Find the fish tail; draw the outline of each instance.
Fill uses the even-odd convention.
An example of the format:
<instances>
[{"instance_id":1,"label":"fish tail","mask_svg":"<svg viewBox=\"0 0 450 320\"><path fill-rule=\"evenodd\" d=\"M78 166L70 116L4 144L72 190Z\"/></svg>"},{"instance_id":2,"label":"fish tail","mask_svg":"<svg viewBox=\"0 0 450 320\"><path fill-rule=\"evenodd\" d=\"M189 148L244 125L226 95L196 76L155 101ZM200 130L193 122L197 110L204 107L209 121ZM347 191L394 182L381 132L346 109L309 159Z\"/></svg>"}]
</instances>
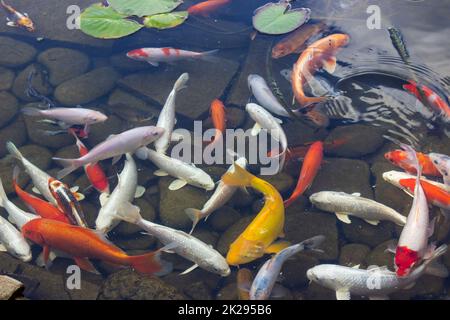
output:
<instances>
[{"instance_id":1,"label":"fish tail","mask_svg":"<svg viewBox=\"0 0 450 320\"><path fill-rule=\"evenodd\" d=\"M129 256L129 262L134 269L139 272L143 274L160 276L168 274L172 271L172 265L169 263L161 260L160 255L160 251L156 251L147 254L136 256Z\"/></svg>"},{"instance_id":2,"label":"fish tail","mask_svg":"<svg viewBox=\"0 0 450 320\"><path fill-rule=\"evenodd\" d=\"M219 59L215 56L219 51L219 49L215 49L215 50L208 51L200 53L200 56L202 60L205 60L211 62L215 62Z\"/></svg>"},{"instance_id":3,"label":"fish tail","mask_svg":"<svg viewBox=\"0 0 450 320\"><path fill-rule=\"evenodd\" d=\"M174 91L177 92L187 87L186 84L188 82L189 78L189 74L187 73L183 73L178 79L175 83L174 87Z\"/></svg>"},{"instance_id":4,"label":"fish tail","mask_svg":"<svg viewBox=\"0 0 450 320\"><path fill-rule=\"evenodd\" d=\"M9 153L15 158L19 160L21 160L23 159L23 155L22 154L18 149L13 142L9 141L8 141L6 145L6 147Z\"/></svg>"},{"instance_id":5,"label":"fish tail","mask_svg":"<svg viewBox=\"0 0 450 320\"><path fill-rule=\"evenodd\" d=\"M0 207L4 207L6 202L8 201L8 199L5 191L4 188L1 177L0 179Z\"/></svg>"},{"instance_id":6,"label":"fish tail","mask_svg":"<svg viewBox=\"0 0 450 320\"><path fill-rule=\"evenodd\" d=\"M65 168L61 170L60 170L57 175L57 179L61 179L65 177L77 169L82 166L79 162L78 159L68 159L56 158L52 158L53 160L57 162Z\"/></svg>"},{"instance_id":7,"label":"fish tail","mask_svg":"<svg viewBox=\"0 0 450 320\"><path fill-rule=\"evenodd\" d=\"M302 241L305 250L315 250L324 242L326 237L322 235L318 235L303 241L303 243Z\"/></svg>"},{"instance_id":8,"label":"fish tail","mask_svg":"<svg viewBox=\"0 0 450 320\"><path fill-rule=\"evenodd\" d=\"M234 170L235 171L226 173L222 178L222 180L225 184L235 186L251 186L254 176L250 173L241 167L236 163L234 163Z\"/></svg>"},{"instance_id":9,"label":"fish tail","mask_svg":"<svg viewBox=\"0 0 450 320\"><path fill-rule=\"evenodd\" d=\"M192 229L191 227L190 233L191 235L194 230L197 224L198 224L202 217L202 211L198 209L190 208L185 209L185 211L186 215L193 221Z\"/></svg>"},{"instance_id":10,"label":"fish tail","mask_svg":"<svg viewBox=\"0 0 450 320\"><path fill-rule=\"evenodd\" d=\"M37 108L31 107L25 107L21 109L21 112L25 115L34 117L35 116L40 116L41 114L41 110Z\"/></svg>"}]
</instances>

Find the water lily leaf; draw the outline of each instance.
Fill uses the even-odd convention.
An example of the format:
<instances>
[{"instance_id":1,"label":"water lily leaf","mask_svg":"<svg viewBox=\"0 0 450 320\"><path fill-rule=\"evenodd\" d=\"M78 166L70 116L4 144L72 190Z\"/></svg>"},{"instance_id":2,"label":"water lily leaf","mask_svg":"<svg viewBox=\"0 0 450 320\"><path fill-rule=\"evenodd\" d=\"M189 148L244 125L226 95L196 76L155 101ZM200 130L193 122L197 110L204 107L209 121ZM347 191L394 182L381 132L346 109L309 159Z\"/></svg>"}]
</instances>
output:
<instances>
[{"instance_id":1,"label":"water lily leaf","mask_svg":"<svg viewBox=\"0 0 450 320\"><path fill-rule=\"evenodd\" d=\"M134 21L125 18L128 16L119 13L110 7L105 7L99 4L94 4L83 11L80 17L80 27L83 32L95 38L112 39L120 38L134 33L142 28L144 26Z\"/></svg>"},{"instance_id":2,"label":"water lily leaf","mask_svg":"<svg viewBox=\"0 0 450 320\"><path fill-rule=\"evenodd\" d=\"M178 12L166 13L145 17L144 21L144 25L149 28L166 29L175 27L183 23L188 17L189 13L186 11L180 11Z\"/></svg>"},{"instance_id":3,"label":"water lily leaf","mask_svg":"<svg viewBox=\"0 0 450 320\"><path fill-rule=\"evenodd\" d=\"M255 29L262 33L277 35L290 32L296 29L308 21L310 17L311 10L307 8L301 8L290 10L290 4L286 2L282 2L278 3L269 3L257 9L254 14L253 23Z\"/></svg>"},{"instance_id":4,"label":"water lily leaf","mask_svg":"<svg viewBox=\"0 0 450 320\"><path fill-rule=\"evenodd\" d=\"M184 1L180 0L108 0L108 2L112 8L113 8L118 12L130 16L132 15L140 17L146 16L150 16L158 14L170 12L180 5Z\"/></svg>"}]
</instances>

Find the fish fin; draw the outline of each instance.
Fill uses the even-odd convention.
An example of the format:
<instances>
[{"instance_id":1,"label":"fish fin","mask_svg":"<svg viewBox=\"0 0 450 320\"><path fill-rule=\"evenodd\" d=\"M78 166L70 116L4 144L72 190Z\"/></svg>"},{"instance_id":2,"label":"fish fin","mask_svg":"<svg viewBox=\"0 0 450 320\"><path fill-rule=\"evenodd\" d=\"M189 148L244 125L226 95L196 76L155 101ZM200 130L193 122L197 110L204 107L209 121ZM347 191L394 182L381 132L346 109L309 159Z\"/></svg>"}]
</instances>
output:
<instances>
[{"instance_id":1,"label":"fish fin","mask_svg":"<svg viewBox=\"0 0 450 320\"><path fill-rule=\"evenodd\" d=\"M192 220L193 224L189 234L192 234L196 226L201 219L202 217L202 211L198 209L190 208L188 208L184 210L187 216Z\"/></svg>"},{"instance_id":2,"label":"fish fin","mask_svg":"<svg viewBox=\"0 0 450 320\"><path fill-rule=\"evenodd\" d=\"M9 153L15 158L21 161L25 158L23 156L22 154L18 149L13 142L9 141L6 143L6 147Z\"/></svg>"},{"instance_id":3,"label":"fish fin","mask_svg":"<svg viewBox=\"0 0 450 320\"><path fill-rule=\"evenodd\" d=\"M77 201L81 201L85 199L85 196L81 193L75 192L77 193L73 193L74 196Z\"/></svg>"},{"instance_id":4,"label":"fish fin","mask_svg":"<svg viewBox=\"0 0 450 320\"><path fill-rule=\"evenodd\" d=\"M8 21L6 24L7 26L12 27L17 27L18 25L13 21Z\"/></svg>"},{"instance_id":5,"label":"fish fin","mask_svg":"<svg viewBox=\"0 0 450 320\"><path fill-rule=\"evenodd\" d=\"M251 185L252 180L254 176L235 162L234 165L234 171L225 173L222 177L222 182L223 182L228 185L244 187L247 187Z\"/></svg>"},{"instance_id":6,"label":"fish fin","mask_svg":"<svg viewBox=\"0 0 450 320\"><path fill-rule=\"evenodd\" d=\"M34 187L36 186L32 187L32 191L37 194L40 195L41 195L41 194L40 190L36 187Z\"/></svg>"},{"instance_id":7,"label":"fish fin","mask_svg":"<svg viewBox=\"0 0 450 320\"><path fill-rule=\"evenodd\" d=\"M360 264L357 264L357 265L350 267L354 269L359 269L360 268Z\"/></svg>"},{"instance_id":8,"label":"fish fin","mask_svg":"<svg viewBox=\"0 0 450 320\"><path fill-rule=\"evenodd\" d=\"M112 165L114 165L121 159L122 155L118 155L118 156L113 157L112 161Z\"/></svg>"},{"instance_id":9,"label":"fish fin","mask_svg":"<svg viewBox=\"0 0 450 320\"><path fill-rule=\"evenodd\" d=\"M91 273L100 274L90 261L86 258L79 258L75 257L73 258L75 262L81 269Z\"/></svg>"},{"instance_id":10,"label":"fish fin","mask_svg":"<svg viewBox=\"0 0 450 320\"><path fill-rule=\"evenodd\" d=\"M251 135L253 136L257 136L260 132L262 128L260 125L261 124L256 123L255 124L252 129L251 131Z\"/></svg>"},{"instance_id":11,"label":"fish fin","mask_svg":"<svg viewBox=\"0 0 450 320\"><path fill-rule=\"evenodd\" d=\"M129 223L136 224L143 219L140 213L140 209L139 207L134 205L129 202L124 202L126 203L121 204L116 213L115 212L115 217L116 217L121 220L125 221Z\"/></svg>"},{"instance_id":12,"label":"fish fin","mask_svg":"<svg viewBox=\"0 0 450 320\"><path fill-rule=\"evenodd\" d=\"M392 243L388 245L384 252L392 253L394 254L396 253L397 245L393 243Z\"/></svg>"},{"instance_id":13,"label":"fish fin","mask_svg":"<svg viewBox=\"0 0 450 320\"><path fill-rule=\"evenodd\" d=\"M49 246L45 245L43 248L43 259L44 263L47 268L49 267L48 264L50 252L50 250Z\"/></svg>"},{"instance_id":14,"label":"fish fin","mask_svg":"<svg viewBox=\"0 0 450 320\"><path fill-rule=\"evenodd\" d=\"M156 251L147 254L136 256L129 256L130 263L134 269L143 274L147 274L151 275L162 276L167 274L171 272L173 268L171 263L165 261L160 258L160 251Z\"/></svg>"},{"instance_id":15,"label":"fish fin","mask_svg":"<svg viewBox=\"0 0 450 320\"><path fill-rule=\"evenodd\" d=\"M196 265L198 264L194 264L194 265L190 267L181 273L179 274L181 275L185 275L191 272L200 266Z\"/></svg>"},{"instance_id":16,"label":"fish fin","mask_svg":"<svg viewBox=\"0 0 450 320\"><path fill-rule=\"evenodd\" d=\"M34 117L36 116L40 116L41 114L41 110L37 108L31 107L23 107L25 108L21 108L21 112L25 115Z\"/></svg>"},{"instance_id":17,"label":"fish fin","mask_svg":"<svg viewBox=\"0 0 450 320\"><path fill-rule=\"evenodd\" d=\"M331 57L323 61L323 69L329 73L329 74L333 74L335 72L337 64L337 60L336 57Z\"/></svg>"},{"instance_id":18,"label":"fish fin","mask_svg":"<svg viewBox=\"0 0 450 320\"><path fill-rule=\"evenodd\" d=\"M351 224L351 221L347 213L341 212L337 212L335 213L337 218L337 219L347 224Z\"/></svg>"},{"instance_id":19,"label":"fish fin","mask_svg":"<svg viewBox=\"0 0 450 320\"><path fill-rule=\"evenodd\" d=\"M146 188L142 186L138 185L136 189L135 195L134 196L135 198L139 198L143 196L146 191Z\"/></svg>"},{"instance_id":20,"label":"fish fin","mask_svg":"<svg viewBox=\"0 0 450 320\"><path fill-rule=\"evenodd\" d=\"M178 142L184 139L184 136L181 134L177 134L179 133L172 132L171 137L171 142Z\"/></svg>"},{"instance_id":21,"label":"fish fin","mask_svg":"<svg viewBox=\"0 0 450 320\"><path fill-rule=\"evenodd\" d=\"M48 255L48 260L47 262L48 263L44 262L44 254L42 251L37 257L35 262L37 266L41 267L45 267L49 268L52 266L53 262L58 256L59 255L52 250L51 249Z\"/></svg>"},{"instance_id":22,"label":"fish fin","mask_svg":"<svg viewBox=\"0 0 450 320\"><path fill-rule=\"evenodd\" d=\"M218 58L215 56L219 51L219 49L215 49L210 51L202 52L200 57L202 58L200 59L210 62L218 62Z\"/></svg>"},{"instance_id":23,"label":"fish fin","mask_svg":"<svg viewBox=\"0 0 450 320\"><path fill-rule=\"evenodd\" d=\"M361 193L356 192L351 194L352 196L361 197Z\"/></svg>"},{"instance_id":24,"label":"fish fin","mask_svg":"<svg viewBox=\"0 0 450 320\"><path fill-rule=\"evenodd\" d=\"M110 195L111 194L106 193L102 193L99 198L100 203L102 207L106 204L109 199Z\"/></svg>"},{"instance_id":25,"label":"fish fin","mask_svg":"<svg viewBox=\"0 0 450 320\"><path fill-rule=\"evenodd\" d=\"M446 266L439 262L435 260L432 260L427 266L425 270L425 272L426 274L435 276L441 278L447 278L449 274L449 272Z\"/></svg>"},{"instance_id":26,"label":"fish fin","mask_svg":"<svg viewBox=\"0 0 450 320\"><path fill-rule=\"evenodd\" d=\"M277 253L291 245L291 243L287 241L277 241L275 242L274 242L266 248L265 248L264 252L269 254L273 253Z\"/></svg>"},{"instance_id":27,"label":"fish fin","mask_svg":"<svg viewBox=\"0 0 450 320\"><path fill-rule=\"evenodd\" d=\"M270 298L276 298L278 299L283 298L289 296L289 290L283 286L277 283L275 283L273 287L272 291L270 295Z\"/></svg>"},{"instance_id":28,"label":"fish fin","mask_svg":"<svg viewBox=\"0 0 450 320\"><path fill-rule=\"evenodd\" d=\"M57 175L57 179L61 179L65 177L82 166L78 164L78 160L76 159L68 159L56 158L52 158L53 160L57 162L65 168L61 170L60 170Z\"/></svg>"},{"instance_id":29,"label":"fish fin","mask_svg":"<svg viewBox=\"0 0 450 320\"><path fill-rule=\"evenodd\" d=\"M376 226L381 222L377 220L367 220L365 219L363 220L370 224Z\"/></svg>"},{"instance_id":30,"label":"fish fin","mask_svg":"<svg viewBox=\"0 0 450 320\"><path fill-rule=\"evenodd\" d=\"M179 179L175 179L169 186L168 189L172 191L175 191L180 189L186 186L187 182L183 180Z\"/></svg>"},{"instance_id":31,"label":"fish fin","mask_svg":"<svg viewBox=\"0 0 450 320\"><path fill-rule=\"evenodd\" d=\"M383 296L384 295L381 295L377 296L370 296L368 297L370 301L371 300L389 300L389 297L385 295Z\"/></svg>"},{"instance_id":32,"label":"fish fin","mask_svg":"<svg viewBox=\"0 0 450 320\"><path fill-rule=\"evenodd\" d=\"M156 176L161 177L168 176L169 174L163 170L159 169L157 170L153 173Z\"/></svg>"},{"instance_id":33,"label":"fish fin","mask_svg":"<svg viewBox=\"0 0 450 320\"><path fill-rule=\"evenodd\" d=\"M336 291L336 299L339 300L350 300L351 296L349 291L344 289Z\"/></svg>"},{"instance_id":34,"label":"fish fin","mask_svg":"<svg viewBox=\"0 0 450 320\"><path fill-rule=\"evenodd\" d=\"M1 242L0 244L0 252L7 252L8 251L6 247Z\"/></svg>"},{"instance_id":35,"label":"fish fin","mask_svg":"<svg viewBox=\"0 0 450 320\"><path fill-rule=\"evenodd\" d=\"M159 63L157 62L152 61L148 61L146 62L154 67L158 67L159 65Z\"/></svg>"},{"instance_id":36,"label":"fish fin","mask_svg":"<svg viewBox=\"0 0 450 320\"><path fill-rule=\"evenodd\" d=\"M69 189L72 193L74 193L78 192L79 188L79 186L75 186Z\"/></svg>"},{"instance_id":37,"label":"fish fin","mask_svg":"<svg viewBox=\"0 0 450 320\"><path fill-rule=\"evenodd\" d=\"M274 117L275 121L280 124L283 124L283 120L278 118Z\"/></svg>"}]
</instances>

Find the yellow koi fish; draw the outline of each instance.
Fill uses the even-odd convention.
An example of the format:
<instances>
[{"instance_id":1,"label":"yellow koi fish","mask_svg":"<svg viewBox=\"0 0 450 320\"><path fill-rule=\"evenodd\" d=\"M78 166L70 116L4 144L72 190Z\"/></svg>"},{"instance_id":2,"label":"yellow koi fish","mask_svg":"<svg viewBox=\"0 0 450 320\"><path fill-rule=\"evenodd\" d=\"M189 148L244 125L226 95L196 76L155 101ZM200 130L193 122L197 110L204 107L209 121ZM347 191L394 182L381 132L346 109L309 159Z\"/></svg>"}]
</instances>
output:
<instances>
[{"instance_id":1,"label":"yellow koi fish","mask_svg":"<svg viewBox=\"0 0 450 320\"><path fill-rule=\"evenodd\" d=\"M269 183L251 174L235 163L235 170L224 175L222 180L225 184L234 186L251 187L259 191L265 195L265 203L262 209L251 223L244 231L231 245L226 258L229 265L236 265L245 264L253 261L261 257L266 253L275 253L287 247L290 244L286 242L274 242L278 237L283 236L283 232L285 217L285 210L282 197L276 189Z\"/></svg>"}]
</instances>

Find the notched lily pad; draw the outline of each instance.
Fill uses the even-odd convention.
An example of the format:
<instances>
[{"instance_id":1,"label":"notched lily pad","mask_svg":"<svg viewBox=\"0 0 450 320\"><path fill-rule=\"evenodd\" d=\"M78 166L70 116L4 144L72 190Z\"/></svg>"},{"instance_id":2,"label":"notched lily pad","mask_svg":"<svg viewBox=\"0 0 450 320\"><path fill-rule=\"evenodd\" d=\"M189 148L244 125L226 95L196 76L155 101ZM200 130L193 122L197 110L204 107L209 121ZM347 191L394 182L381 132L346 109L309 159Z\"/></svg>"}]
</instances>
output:
<instances>
[{"instance_id":1,"label":"notched lily pad","mask_svg":"<svg viewBox=\"0 0 450 320\"><path fill-rule=\"evenodd\" d=\"M288 33L296 29L308 21L311 14L311 10L307 8L290 9L291 7L288 2L280 2L278 3L269 3L257 9L254 14L253 23L255 29L262 33L276 35Z\"/></svg>"},{"instance_id":2,"label":"notched lily pad","mask_svg":"<svg viewBox=\"0 0 450 320\"><path fill-rule=\"evenodd\" d=\"M149 28L166 29L175 27L181 24L188 18L189 14L187 11L180 11L178 12L166 13L149 16L144 18L144 25Z\"/></svg>"},{"instance_id":3,"label":"notched lily pad","mask_svg":"<svg viewBox=\"0 0 450 320\"><path fill-rule=\"evenodd\" d=\"M109 5L118 12L126 15L130 16L134 15L139 17L150 16L158 14L170 12L179 6L184 1L180 0L108 0Z\"/></svg>"}]
</instances>

